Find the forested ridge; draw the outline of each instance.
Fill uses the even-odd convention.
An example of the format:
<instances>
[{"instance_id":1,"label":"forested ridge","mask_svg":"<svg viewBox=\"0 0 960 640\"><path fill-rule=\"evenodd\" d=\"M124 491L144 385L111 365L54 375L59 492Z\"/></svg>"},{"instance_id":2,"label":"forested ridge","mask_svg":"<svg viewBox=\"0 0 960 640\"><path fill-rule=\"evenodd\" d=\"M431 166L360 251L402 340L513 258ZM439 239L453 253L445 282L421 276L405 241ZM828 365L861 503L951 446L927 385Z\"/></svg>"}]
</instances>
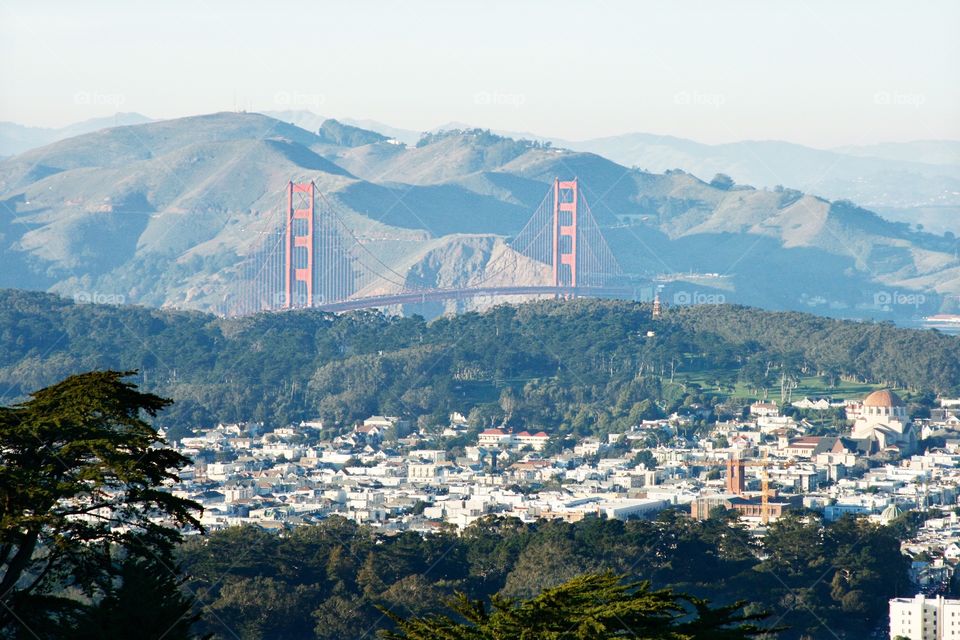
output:
<instances>
[{"instance_id":1,"label":"forested ridge","mask_svg":"<svg viewBox=\"0 0 960 640\"><path fill-rule=\"evenodd\" d=\"M736 344L749 344L755 341L762 349L775 353L794 353L825 371L834 371L872 381L914 389L924 389L944 393L957 388L960 365L958 358L960 338L929 330L902 329L888 323L838 321L820 316L795 312L759 312L729 305L704 305L696 307L682 307L672 310L672 319L689 331L709 333Z\"/></svg>"},{"instance_id":2,"label":"forested ridge","mask_svg":"<svg viewBox=\"0 0 960 640\"><path fill-rule=\"evenodd\" d=\"M71 374L94 369L137 370L141 388L175 399L175 406L161 417L162 424L179 428L222 421L257 420L274 423L318 417L343 424L376 413L432 417L439 423L450 411L471 412L477 424L515 422L566 433L592 433L621 430L638 419L656 417L686 405L714 402L704 390L682 381L685 374L706 373L718 379L746 382L758 391L776 388L785 376L823 375L834 379L845 376L920 392L947 394L960 392L960 339L935 332L903 329L888 325L833 320L800 313L781 313L724 305L669 308L660 319L652 319L650 305L623 301L582 300L537 302L427 321L365 312L336 315L304 310L228 320L200 313L135 307L76 304L48 294L0 290L0 384L11 399Z\"/></svg>"}]
</instances>

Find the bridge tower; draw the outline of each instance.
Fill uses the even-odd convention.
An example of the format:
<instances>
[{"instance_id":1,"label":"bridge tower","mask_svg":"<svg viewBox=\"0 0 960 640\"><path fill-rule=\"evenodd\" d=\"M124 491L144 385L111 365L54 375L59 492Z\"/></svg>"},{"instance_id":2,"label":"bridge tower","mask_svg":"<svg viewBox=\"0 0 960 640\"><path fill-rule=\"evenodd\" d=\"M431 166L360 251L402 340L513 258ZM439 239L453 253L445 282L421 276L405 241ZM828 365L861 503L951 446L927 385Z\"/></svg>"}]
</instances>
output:
<instances>
[{"instance_id":1,"label":"bridge tower","mask_svg":"<svg viewBox=\"0 0 960 640\"><path fill-rule=\"evenodd\" d=\"M224 295L223 313L240 314L309 307L335 311L366 308L460 298L469 295L631 295L632 291L611 287L611 279L624 275L590 207L587 191L581 191L578 179L563 180L556 178L524 227L508 243L509 249L487 263L483 273L453 288L413 278L403 269L396 270L378 256L376 239L354 233L336 200L326 198L312 182L292 182L282 186L286 199L252 231L253 240L245 250L246 257L235 269L237 280ZM535 271L536 282L517 280L516 255L522 256Z\"/></svg>"},{"instance_id":2,"label":"bridge tower","mask_svg":"<svg viewBox=\"0 0 960 640\"><path fill-rule=\"evenodd\" d=\"M570 181L562 181L557 178L554 183L553 230L553 285L557 287L564 286L577 287L577 280L578 203L579 199L577 178Z\"/></svg>"},{"instance_id":3,"label":"bridge tower","mask_svg":"<svg viewBox=\"0 0 960 640\"><path fill-rule=\"evenodd\" d=\"M305 307L312 307L314 302L314 256L315 198L316 188L314 183L297 183L289 182L287 190L287 204L285 233L284 308Z\"/></svg>"}]
</instances>

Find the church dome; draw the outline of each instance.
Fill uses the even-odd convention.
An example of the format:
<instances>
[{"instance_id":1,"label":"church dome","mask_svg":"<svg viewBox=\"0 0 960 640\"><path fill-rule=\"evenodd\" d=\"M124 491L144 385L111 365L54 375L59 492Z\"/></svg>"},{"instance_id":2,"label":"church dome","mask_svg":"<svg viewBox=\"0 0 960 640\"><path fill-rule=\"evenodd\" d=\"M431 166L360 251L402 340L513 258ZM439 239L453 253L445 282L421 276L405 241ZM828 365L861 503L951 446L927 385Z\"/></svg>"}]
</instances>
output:
<instances>
[{"instance_id":1,"label":"church dome","mask_svg":"<svg viewBox=\"0 0 960 640\"><path fill-rule=\"evenodd\" d=\"M899 517L903 512L895 503L891 503L884 509L880 515L880 519L883 524L888 525Z\"/></svg>"},{"instance_id":2,"label":"church dome","mask_svg":"<svg viewBox=\"0 0 960 640\"><path fill-rule=\"evenodd\" d=\"M879 390L871 393L863 400L863 407L902 407L904 404L897 394L890 390Z\"/></svg>"}]
</instances>

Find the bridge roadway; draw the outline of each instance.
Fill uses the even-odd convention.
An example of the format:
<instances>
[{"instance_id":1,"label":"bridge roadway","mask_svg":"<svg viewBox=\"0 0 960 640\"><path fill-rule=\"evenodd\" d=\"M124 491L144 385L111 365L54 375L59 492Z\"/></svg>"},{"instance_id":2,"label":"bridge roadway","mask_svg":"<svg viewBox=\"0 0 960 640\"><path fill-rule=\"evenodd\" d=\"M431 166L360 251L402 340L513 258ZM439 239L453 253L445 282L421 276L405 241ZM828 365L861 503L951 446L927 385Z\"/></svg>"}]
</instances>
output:
<instances>
[{"instance_id":1,"label":"bridge roadway","mask_svg":"<svg viewBox=\"0 0 960 640\"><path fill-rule=\"evenodd\" d=\"M582 297L598 297L632 299L637 295L635 290L622 287L560 287L543 285L539 286L495 287L474 287L447 289L434 289L363 297L316 305L313 307L323 311L339 312L403 304L414 304L454 299L458 300L481 296L506 296L547 295Z\"/></svg>"}]
</instances>

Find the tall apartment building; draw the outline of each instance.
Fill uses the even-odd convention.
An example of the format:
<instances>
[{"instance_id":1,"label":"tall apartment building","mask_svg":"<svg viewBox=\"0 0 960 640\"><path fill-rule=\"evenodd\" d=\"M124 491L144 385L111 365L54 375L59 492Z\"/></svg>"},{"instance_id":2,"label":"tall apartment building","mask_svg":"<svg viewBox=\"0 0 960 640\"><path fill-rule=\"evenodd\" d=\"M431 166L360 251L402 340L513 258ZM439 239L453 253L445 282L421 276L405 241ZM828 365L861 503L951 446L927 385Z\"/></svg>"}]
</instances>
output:
<instances>
[{"instance_id":1,"label":"tall apartment building","mask_svg":"<svg viewBox=\"0 0 960 640\"><path fill-rule=\"evenodd\" d=\"M960 600L952 600L937 596L933 599L918 595L912 598L892 598L889 603L890 631L890 638L909 638L909 640L960 640Z\"/></svg>"}]
</instances>

